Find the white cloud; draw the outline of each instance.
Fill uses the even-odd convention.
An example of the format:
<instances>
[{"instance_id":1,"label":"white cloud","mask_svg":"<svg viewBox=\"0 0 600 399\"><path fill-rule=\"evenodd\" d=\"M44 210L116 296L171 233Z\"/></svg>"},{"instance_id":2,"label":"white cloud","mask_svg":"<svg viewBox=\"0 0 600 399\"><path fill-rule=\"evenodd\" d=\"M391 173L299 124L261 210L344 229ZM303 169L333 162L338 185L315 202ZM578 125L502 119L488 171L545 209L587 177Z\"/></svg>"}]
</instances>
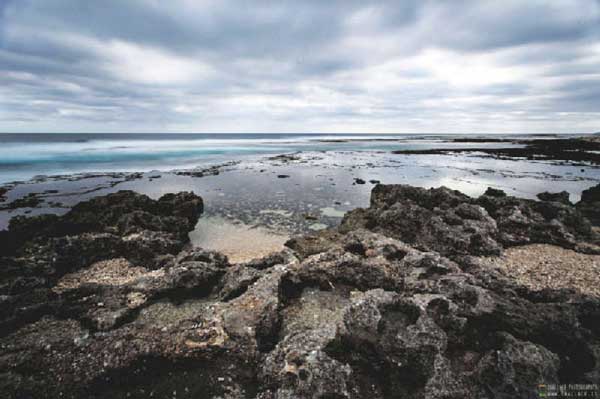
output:
<instances>
[{"instance_id":1,"label":"white cloud","mask_svg":"<svg viewBox=\"0 0 600 399\"><path fill-rule=\"evenodd\" d=\"M368 132L597 131L600 127L600 9L596 0L542 2L379 2L375 5L354 1L256 3L251 7L226 2L181 0L167 3L155 0L86 2L63 0L57 3L33 0L25 2L12 1L0 24L0 131L27 130L128 131ZM79 17L93 13L94 24Z\"/></svg>"},{"instance_id":2,"label":"white cloud","mask_svg":"<svg viewBox=\"0 0 600 399\"><path fill-rule=\"evenodd\" d=\"M112 41L97 44L97 48L106 59L105 68L119 78L132 82L163 85L188 83L210 79L213 74L212 68L200 60L187 57L183 57L154 48L121 41Z\"/></svg>"}]
</instances>

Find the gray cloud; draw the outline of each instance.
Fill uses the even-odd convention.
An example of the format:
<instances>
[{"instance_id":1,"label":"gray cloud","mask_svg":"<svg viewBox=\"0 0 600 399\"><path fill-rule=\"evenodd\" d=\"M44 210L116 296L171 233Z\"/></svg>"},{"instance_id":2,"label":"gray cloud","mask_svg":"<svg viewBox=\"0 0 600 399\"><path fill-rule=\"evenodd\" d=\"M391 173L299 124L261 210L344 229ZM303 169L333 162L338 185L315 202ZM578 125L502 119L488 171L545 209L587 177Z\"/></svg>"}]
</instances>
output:
<instances>
[{"instance_id":1,"label":"gray cloud","mask_svg":"<svg viewBox=\"0 0 600 399\"><path fill-rule=\"evenodd\" d=\"M595 0L543 1L372 1L263 1L247 2L174 0L167 2L145 0L86 2L74 0L0 0L0 131L274 131L372 132L493 131L591 131L600 129L600 2Z\"/></svg>"}]
</instances>

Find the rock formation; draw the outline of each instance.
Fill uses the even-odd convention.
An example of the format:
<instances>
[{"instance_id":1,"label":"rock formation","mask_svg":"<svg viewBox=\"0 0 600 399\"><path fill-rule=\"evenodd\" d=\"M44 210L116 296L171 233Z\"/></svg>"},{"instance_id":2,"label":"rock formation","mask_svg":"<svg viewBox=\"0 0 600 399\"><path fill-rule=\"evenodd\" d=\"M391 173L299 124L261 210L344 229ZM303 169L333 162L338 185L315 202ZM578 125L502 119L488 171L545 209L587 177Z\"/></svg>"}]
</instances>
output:
<instances>
[{"instance_id":1,"label":"rock formation","mask_svg":"<svg viewBox=\"0 0 600 399\"><path fill-rule=\"evenodd\" d=\"M504 247L527 242L546 242L578 249L581 241L594 241L592 228L576 207L560 201L525 201L490 191L476 200L444 188L427 190L404 186L375 186L369 208L348 213L338 231L331 230L291 240L284 251L248 263L233 264L217 253L186 247L186 232L192 228L202 209L202 199L192 194L168 195L157 201L127 191L81 203L64 217L18 218L3 235L2 282L2 337L0 341L0 387L7 397L147 398L152 397L239 398L534 398L539 383L597 383L600 379L600 299L565 291L530 291L489 268L479 254L499 254Z\"/></svg>"}]
</instances>

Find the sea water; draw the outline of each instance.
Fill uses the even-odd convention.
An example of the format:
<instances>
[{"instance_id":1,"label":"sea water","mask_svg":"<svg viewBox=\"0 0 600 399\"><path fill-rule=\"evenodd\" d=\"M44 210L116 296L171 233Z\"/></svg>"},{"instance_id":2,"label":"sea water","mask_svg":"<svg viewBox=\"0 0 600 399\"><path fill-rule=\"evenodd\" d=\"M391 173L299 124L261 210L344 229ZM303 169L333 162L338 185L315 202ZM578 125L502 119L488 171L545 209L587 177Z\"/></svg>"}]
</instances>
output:
<instances>
[{"instance_id":1,"label":"sea water","mask_svg":"<svg viewBox=\"0 0 600 399\"><path fill-rule=\"evenodd\" d=\"M162 134L0 134L0 184L28 180L35 176L42 175L48 176L81 173L140 171L181 169L225 161L246 159L260 155L302 151L385 151L459 146L466 147L467 143L452 143L447 140L457 136L400 134L396 135L325 134L182 134L166 133ZM509 144L503 143L489 146Z\"/></svg>"}]
</instances>

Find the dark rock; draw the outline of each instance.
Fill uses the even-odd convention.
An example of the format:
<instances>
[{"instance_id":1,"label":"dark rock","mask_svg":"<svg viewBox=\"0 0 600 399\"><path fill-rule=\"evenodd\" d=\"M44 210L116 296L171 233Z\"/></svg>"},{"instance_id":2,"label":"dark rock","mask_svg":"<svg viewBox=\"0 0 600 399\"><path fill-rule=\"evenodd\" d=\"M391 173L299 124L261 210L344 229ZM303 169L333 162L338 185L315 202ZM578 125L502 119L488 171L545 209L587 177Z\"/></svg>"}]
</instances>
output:
<instances>
[{"instance_id":1,"label":"dark rock","mask_svg":"<svg viewBox=\"0 0 600 399\"><path fill-rule=\"evenodd\" d=\"M227 269L227 272L222 280L222 286L219 295L221 300L228 301L241 295L255 282L261 277L261 273L255 268L249 267L245 265L235 265Z\"/></svg>"},{"instance_id":2,"label":"dark rock","mask_svg":"<svg viewBox=\"0 0 600 399\"><path fill-rule=\"evenodd\" d=\"M311 220L313 221L318 220L318 216L312 214L306 213L304 213L303 216L305 220Z\"/></svg>"},{"instance_id":3,"label":"dark rock","mask_svg":"<svg viewBox=\"0 0 600 399\"><path fill-rule=\"evenodd\" d=\"M372 179L368 181L372 184L379 184L381 183L380 180Z\"/></svg>"},{"instance_id":4,"label":"dark rock","mask_svg":"<svg viewBox=\"0 0 600 399\"><path fill-rule=\"evenodd\" d=\"M196 170L198 169L191 170L179 171L174 174L184 176L189 176L199 178L207 176L214 176L218 175L228 167L234 166L240 162L238 161L229 161L231 162L226 162L222 164L214 165L204 169Z\"/></svg>"},{"instance_id":5,"label":"dark rock","mask_svg":"<svg viewBox=\"0 0 600 399\"><path fill-rule=\"evenodd\" d=\"M0 252L0 263L5 265L0 276L0 287L6 287L8 295L21 295L24 291L51 287L64 275L86 267L95 262L108 259L123 257L134 263L151 269L164 266L164 256L178 254L189 241L187 234L194 226L202 211L202 199L190 193L167 195L156 201L130 191L122 191L78 204L64 216L44 215L28 218L20 216L11 219L8 230L0 233L2 244ZM13 305L6 305L7 318L15 317L20 310L16 307L19 301Z\"/></svg>"},{"instance_id":6,"label":"dark rock","mask_svg":"<svg viewBox=\"0 0 600 399\"><path fill-rule=\"evenodd\" d=\"M600 184L597 185L583 191L581 195L581 201L587 203L600 202Z\"/></svg>"},{"instance_id":7,"label":"dark rock","mask_svg":"<svg viewBox=\"0 0 600 399\"><path fill-rule=\"evenodd\" d=\"M338 237L338 234L330 230L326 230L318 234L295 237L292 238L285 243L285 246L291 249L302 259L314 254L322 252L331 247Z\"/></svg>"},{"instance_id":8,"label":"dark rock","mask_svg":"<svg viewBox=\"0 0 600 399\"><path fill-rule=\"evenodd\" d=\"M537 194L537 198L541 200L542 201L555 202L559 202L564 204L569 205L571 204L569 198L570 194L566 191L562 191L562 192L555 193L545 192Z\"/></svg>"},{"instance_id":9,"label":"dark rock","mask_svg":"<svg viewBox=\"0 0 600 399\"><path fill-rule=\"evenodd\" d=\"M34 208L38 207L38 205L42 203L42 200L38 197L36 193L31 193L21 198L16 199L0 208L0 209L8 209L29 208ZM2 195L0 195L0 198L2 198Z\"/></svg>"},{"instance_id":10,"label":"dark rock","mask_svg":"<svg viewBox=\"0 0 600 399\"><path fill-rule=\"evenodd\" d=\"M577 209L583 214L591 221L594 226L600 226L600 184L597 185L583 191L581 197L581 201L576 204Z\"/></svg>"},{"instance_id":11,"label":"dark rock","mask_svg":"<svg viewBox=\"0 0 600 399\"><path fill-rule=\"evenodd\" d=\"M277 175L277 178L283 179L285 178L289 178L290 176L291 175L279 174L281 175Z\"/></svg>"},{"instance_id":12,"label":"dark rock","mask_svg":"<svg viewBox=\"0 0 600 399\"><path fill-rule=\"evenodd\" d=\"M578 242L592 237L591 225L575 207L561 202L538 202L510 197L493 189L488 189L484 195L477 199L473 199L459 192L445 188L427 189L401 185L377 185L372 192L370 208L353 210L345 215L340 227L341 233L360 228L365 228L402 240L423 250L435 250L446 256L466 255L498 255L503 247L531 243L549 243L575 249Z\"/></svg>"},{"instance_id":13,"label":"dark rock","mask_svg":"<svg viewBox=\"0 0 600 399\"><path fill-rule=\"evenodd\" d=\"M17 221L8 234L21 234L13 254L1 258L3 272L0 296L0 385L5 398L80 397L119 398L123 397L290 398L535 398L538 384L596 384L600 375L600 300L565 290L534 291L516 284L487 264L486 258L472 256L512 241L503 237L561 240L560 232L578 240L585 233L574 228L580 216L573 206L556 201L542 202L486 195L475 200L452 190L377 185L373 191L370 208L355 211L342 228L290 240L287 249L263 259L232 265L219 253L197 249L175 249L181 242L179 234L169 227L173 217L189 228L187 204L196 202L191 196L169 197L162 202L121 195L121 206L109 199L97 201L107 206L100 218L113 224L101 227L84 214L95 207L83 204L75 215L45 220L61 227L49 228L42 218L36 222ZM151 259L147 268L121 260L121 269L87 268L93 260L126 257ZM419 233L413 235L402 223L407 223ZM453 260L431 249L453 254ZM77 234L58 234L72 228ZM58 280L66 271L75 272Z\"/></svg>"},{"instance_id":14,"label":"dark rock","mask_svg":"<svg viewBox=\"0 0 600 399\"><path fill-rule=\"evenodd\" d=\"M290 251L284 250L284 251L273 253L263 258L255 259L245 263L245 266L261 270L273 267L273 266L292 262L293 256Z\"/></svg>"},{"instance_id":15,"label":"dark rock","mask_svg":"<svg viewBox=\"0 0 600 399\"><path fill-rule=\"evenodd\" d=\"M280 154L282 155L273 156L269 158L268 159L272 161L282 162L283 163L287 163L301 160L301 156L294 154Z\"/></svg>"},{"instance_id":16,"label":"dark rock","mask_svg":"<svg viewBox=\"0 0 600 399\"><path fill-rule=\"evenodd\" d=\"M366 181L360 178L354 178L355 185L356 184L366 184Z\"/></svg>"},{"instance_id":17,"label":"dark rock","mask_svg":"<svg viewBox=\"0 0 600 399\"><path fill-rule=\"evenodd\" d=\"M498 233L496 223L481 206L471 203L469 198L460 193L443 188L429 190L407 186L394 186L378 185L372 190L371 207L366 210L356 210L346 213L339 230L345 232L360 228L367 228L402 240L424 250L435 250L445 255L466 254L500 254L501 246L496 240Z\"/></svg>"},{"instance_id":18,"label":"dark rock","mask_svg":"<svg viewBox=\"0 0 600 399\"><path fill-rule=\"evenodd\" d=\"M503 190L497 189L490 187L489 186L483 195L494 197L506 197L507 195Z\"/></svg>"},{"instance_id":19,"label":"dark rock","mask_svg":"<svg viewBox=\"0 0 600 399\"><path fill-rule=\"evenodd\" d=\"M474 148L476 147L464 148L430 149L420 150L402 150L392 151L393 154L412 155L419 154L436 155L461 154L467 153L471 154L475 153L502 159L509 159L550 160L564 163L568 162L575 165L600 164L600 154L596 151L600 151L600 142L586 138L559 138L555 139L544 139L522 140L513 143L523 145L519 147L514 146L501 148L496 147L492 148L488 147ZM488 138L481 142L491 142ZM466 141L473 141L471 138Z\"/></svg>"},{"instance_id":20,"label":"dark rock","mask_svg":"<svg viewBox=\"0 0 600 399\"><path fill-rule=\"evenodd\" d=\"M198 219L204 210L202 198L190 192L181 192L177 194L166 194L158 200L160 213L164 216L172 215L175 217L181 217L187 219L187 222L184 226L188 231L193 229Z\"/></svg>"}]
</instances>

